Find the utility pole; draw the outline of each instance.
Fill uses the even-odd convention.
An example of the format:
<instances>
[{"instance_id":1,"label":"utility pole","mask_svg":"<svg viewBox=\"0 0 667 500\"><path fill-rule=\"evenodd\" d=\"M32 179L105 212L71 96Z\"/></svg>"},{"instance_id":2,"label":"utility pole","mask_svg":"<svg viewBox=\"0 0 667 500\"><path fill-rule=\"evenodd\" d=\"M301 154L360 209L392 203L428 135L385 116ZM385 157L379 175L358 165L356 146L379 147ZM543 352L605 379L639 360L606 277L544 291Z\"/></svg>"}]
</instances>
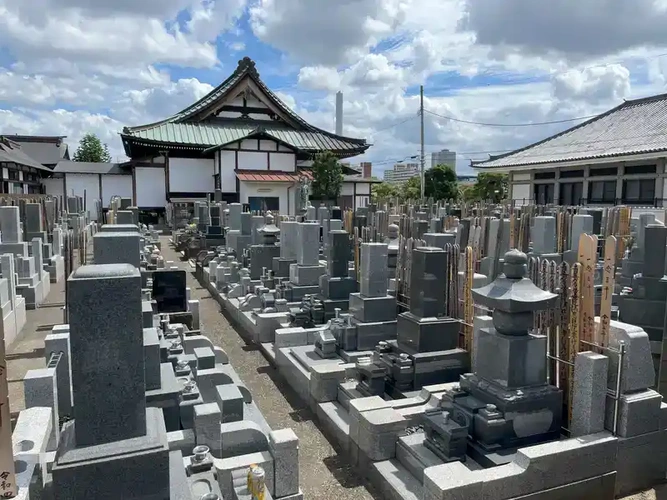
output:
<instances>
[{"instance_id":1,"label":"utility pole","mask_svg":"<svg viewBox=\"0 0 667 500\"><path fill-rule=\"evenodd\" d=\"M421 129L420 138L421 145L420 164L420 177L421 195L421 199L422 205L425 201L425 177L424 173L425 169L425 149L424 126L424 88L422 84L420 87L420 125Z\"/></svg>"}]
</instances>

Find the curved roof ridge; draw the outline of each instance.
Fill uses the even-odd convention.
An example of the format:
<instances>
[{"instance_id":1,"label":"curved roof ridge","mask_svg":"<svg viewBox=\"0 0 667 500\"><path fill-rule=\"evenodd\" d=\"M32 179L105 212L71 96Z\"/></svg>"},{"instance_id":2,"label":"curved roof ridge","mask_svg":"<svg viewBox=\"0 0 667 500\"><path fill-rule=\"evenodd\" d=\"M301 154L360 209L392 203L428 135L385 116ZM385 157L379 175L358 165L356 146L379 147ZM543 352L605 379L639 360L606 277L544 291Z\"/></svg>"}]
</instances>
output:
<instances>
[{"instance_id":1,"label":"curved roof ridge","mask_svg":"<svg viewBox=\"0 0 667 500\"><path fill-rule=\"evenodd\" d=\"M355 138L336 134L318 127L309 123L291 109L262 81L256 68L256 63L247 56L238 61L238 65L234 72L218 86L199 100L177 113L165 119L148 124L132 127L124 127L121 136L131 136L135 133L142 132L172 123L177 124L199 125L200 121L187 121L191 117L205 109L222 97L231 87L239 82L243 77L248 76L263 91L276 107L291 119L298 128L302 128L301 132L307 132L321 134L327 137L363 147L369 147L369 143L364 139ZM264 125L258 123L258 128Z\"/></svg>"}]
</instances>

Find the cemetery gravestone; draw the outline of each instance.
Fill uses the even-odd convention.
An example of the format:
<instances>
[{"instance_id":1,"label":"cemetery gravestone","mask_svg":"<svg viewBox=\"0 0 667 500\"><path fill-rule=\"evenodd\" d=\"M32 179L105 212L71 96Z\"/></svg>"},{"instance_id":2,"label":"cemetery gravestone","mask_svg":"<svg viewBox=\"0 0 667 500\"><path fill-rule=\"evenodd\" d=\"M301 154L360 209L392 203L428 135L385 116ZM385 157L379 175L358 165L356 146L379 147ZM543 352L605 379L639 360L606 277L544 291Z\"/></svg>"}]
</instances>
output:
<instances>
[{"instance_id":1,"label":"cemetery gravestone","mask_svg":"<svg viewBox=\"0 0 667 500\"><path fill-rule=\"evenodd\" d=\"M186 270L158 270L153 273L153 280L152 297L156 301L158 313L169 313L184 312L187 308L186 285Z\"/></svg>"}]
</instances>

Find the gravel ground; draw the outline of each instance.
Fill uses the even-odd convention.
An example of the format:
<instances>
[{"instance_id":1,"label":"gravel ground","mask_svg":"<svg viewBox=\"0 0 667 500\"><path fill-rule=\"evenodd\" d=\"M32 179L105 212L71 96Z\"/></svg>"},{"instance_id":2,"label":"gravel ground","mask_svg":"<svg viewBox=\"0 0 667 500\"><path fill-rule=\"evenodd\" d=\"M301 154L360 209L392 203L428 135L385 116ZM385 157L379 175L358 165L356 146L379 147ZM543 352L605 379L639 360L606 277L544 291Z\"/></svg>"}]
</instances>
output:
<instances>
[{"instance_id":1,"label":"gravel ground","mask_svg":"<svg viewBox=\"0 0 667 500\"><path fill-rule=\"evenodd\" d=\"M348 466L344 456L340 456L323 435L314 421L314 415L299 399L277 372L270 365L256 347L246 344L222 314L218 304L205 289L201 287L192 274L188 272L188 284L192 292L192 298L200 299L200 319L202 333L227 352L232 365L251 393L257 405L272 429L292 428L299 437L300 484L306 499L313 500L328 499L345 500L382 499L381 495L375 492ZM27 323L19 339L8 349L7 356L9 387L9 397L13 424L19 411L25 407L22 382L27 370L45 367L43 340L53 325L62 323L63 313L61 307L64 300L64 282L52 285L48 299L41 308L27 312ZM624 500L667 500L667 485L627 497ZM164 237L162 250L166 259L176 261L181 268L189 269L186 263L180 263Z\"/></svg>"}]
</instances>

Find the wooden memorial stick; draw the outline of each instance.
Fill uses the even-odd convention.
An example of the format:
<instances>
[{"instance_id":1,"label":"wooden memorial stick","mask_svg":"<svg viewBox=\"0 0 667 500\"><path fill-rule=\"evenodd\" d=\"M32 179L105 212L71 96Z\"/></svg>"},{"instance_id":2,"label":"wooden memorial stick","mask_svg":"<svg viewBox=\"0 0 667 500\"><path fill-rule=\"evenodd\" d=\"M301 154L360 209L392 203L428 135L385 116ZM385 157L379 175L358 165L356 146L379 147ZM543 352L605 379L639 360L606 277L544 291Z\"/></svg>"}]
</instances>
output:
<instances>
[{"instance_id":1,"label":"wooden memorial stick","mask_svg":"<svg viewBox=\"0 0 667 500\"><path fill-rule=\"evenodd\" d=\"M557 356L558 349L557 344L558 340L557 336L558 326L560 319L557 313L557 306L547 310L546 325L547 329L549 352L550 356ZM554 261L550 261L548 269L548 286L547 290L556 294L558 291L558 264ZM557 381L557 365L552 361L548 363L550 367L548 371L549 375L549 380L552 385L555 385Z\"/></svg>"},{"instance_id":2,"label":"wooden memorial stick","mask_svg":"<svg viewBox=\"0 0 667 500\"><path fill-rule=\"evenodd\" d=\"M582 313L581 336L581 340L590 343L595 343L594 302L594 275L597 262L597 236L581 235L579 249L579 261L582 265L582 287L581 292L582 302L581 309ZM584 350L589 350L592 346L586 345Z\"/></svg>"},{"instance_id":3,"label":"wooden memorial stick","mask_svg":"<svg viewBox=\"0 0 667 500\"><path fill-rule=\"evenodd\" d=\"M515 241L516 243L515 232L515 214L514 210L510 207L510 230L509 241L510 249L512 249L516 248Z\"/></svg>"},{"instance_id":4,"label":"wooden memorial stick","mask_svg":"<svg viewBox=\"0 0 667 500\"><path fill-rule=\"evenodd\" d=\"M557 230L557 237L556 241L557 245L557 252L562 254L563 250L563 239L564 229L563 224L564 226L564 213L561 211L559 211L556 218Z\"/></svg>"},{"instance_id":5,"label":"wooden memorial stick","mask_svg":"<svg viewBox=\"0 0 667 500\"><path fill-rule=\"evenodd\" d=\"M566 262L559 264L559 276L558 274L560 292L559 301L559 305L556 310L558 329L558 341L556 358L569 361L569 323L570 319L569 315L570 305L570 265ZM557 380L557 385L564 393L564 405L566 408L569 400L568 388L569 374L568 364L557 362L558 369ZM567 413L564 413L564 417L567 418Z\"/></svg>"},{"instance_id":6,"label":"wooden memorial stick","mask_svg":"<svg viewBox=\"0 0 667 500\"><path fill-rule=\"evenodd\" d=\"M0 334L0 498L12 498L18 494L18 489L16 483L12 441L12 436L7 373L7 367L5 351L5 343L4 334Z\"/></svg>"},{"instance_id":7,"label":"wooden memorial stick","mask_svg":"<svg viewBox=\"0 0 667 500\"><path fill-rule=\"evenodd\" d=\"M473 250L469 245L465 250L465 263L466 261L465 276L464 305L464 349L467 350L472 359L472 341L473 329L472 325L474 320L474 310L472 294L473 279L474 275L473 256Z\"/></svg>"},{"instance_id":8,"label":"wooden memorial stick","mask_svg":"<svg viewBox=\"0 0 667 500\"><path fill-rule=\"evenodd\" d=\"M618 247L617 259L622 259L626 249L626 245L628 244L627 238L628 240L630 233L630 229L631 207L622 207L620 212L619 223L619 231L620 239Z\"/></svg>"},{"instance_id":9,"label":"wooden memorial stick","mask_svg":"<svg viewBox=\"0 0 667 500\"><path fill-rule=\"evenodd\" d=\"M583 266L579 263L572 265L570 283L570 310L569 319L570 319L568 336L569 338L567 360L570 364L568 367L568 388L567 392L568 396L568 422L571 422L572 416L572 404L574 373L574 364L576 355L579 351L580 343L580 332L582 320L580 316L582 277Z\"/></svg>"},{"instance_id":10,"label":"wooden memorial stick","mask_svg":"<svg viewBox=\"0 0 667 500\"><path fill-rule=\"evenodd\" d=\"M538 272L538 281L534 283L543 290L548 290L549 261L545 258L540 260ZM546 330L548 326L548 310L544 310L537 313L539 323L538 324L538 334L542 335L546 335Z\"/></svg>"},{"instance_id":11,"label":"wooden memorial stick","mask_svg":"<svg viewBox=\"0 0 667 500\"><path fill-rule=\"evenodd\" d=\"M615 279L617 241L614 236L609 236L605 241L604 256L603 282L600 312L600 320L596 342L603 347L607 346L610 330L611 310Z\"/></svg>"},{"instance_id":12,"label":"wooden memorial stick","mask_svg":"<svg viewBox=\"0 0 667 500\"><path fill-rule=\"evenodd\" d=\"M524 240L523 236L526 222L527 214L522 214L519 220L519 226L518 235L516 243L517 249L523 252L524 251L523 244Z\"/></svg>"}]
</instances>

